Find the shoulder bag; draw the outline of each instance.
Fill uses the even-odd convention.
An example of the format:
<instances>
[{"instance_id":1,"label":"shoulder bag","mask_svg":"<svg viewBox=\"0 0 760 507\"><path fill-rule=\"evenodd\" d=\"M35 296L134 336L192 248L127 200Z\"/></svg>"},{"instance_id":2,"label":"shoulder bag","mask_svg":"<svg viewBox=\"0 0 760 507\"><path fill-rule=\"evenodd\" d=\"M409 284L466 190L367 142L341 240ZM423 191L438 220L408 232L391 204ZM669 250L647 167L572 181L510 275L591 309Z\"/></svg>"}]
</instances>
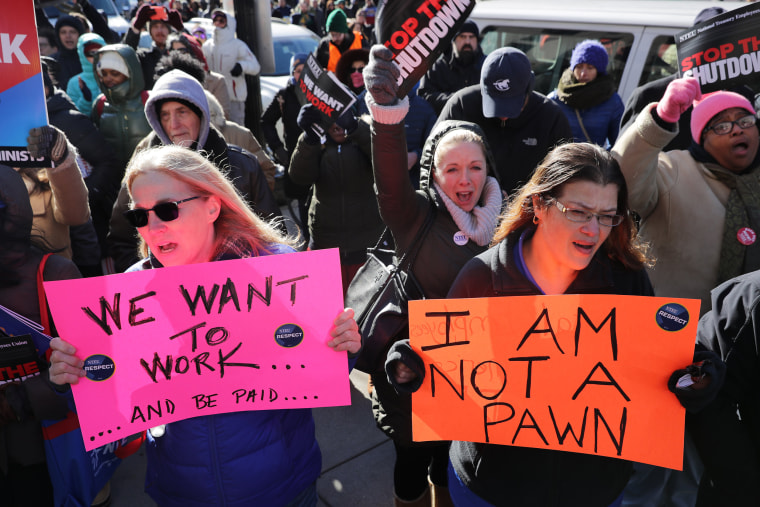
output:
<instances>
[{"instance_id":1,"label":"shoulder bag","mask_svg":"<svg viewBox=\"0 0 760 507\"><path fill-rule=\"evenodd\" d=\"M405 252L398 258L395 251L393 239L390 231L386 228L376 245L368 250L366 262L359 270L348 287L346 297L346 306L354 309L356 319L362 338L362 347L354 367L367 373L372 373L383 370L386 354L394 339L408 327L407 304L409 300L425 299L424 291L413 274L412 267L425 237L435 218L435 204L431 202L425 219L414 239Z\"/></svg>"}]
</instances>

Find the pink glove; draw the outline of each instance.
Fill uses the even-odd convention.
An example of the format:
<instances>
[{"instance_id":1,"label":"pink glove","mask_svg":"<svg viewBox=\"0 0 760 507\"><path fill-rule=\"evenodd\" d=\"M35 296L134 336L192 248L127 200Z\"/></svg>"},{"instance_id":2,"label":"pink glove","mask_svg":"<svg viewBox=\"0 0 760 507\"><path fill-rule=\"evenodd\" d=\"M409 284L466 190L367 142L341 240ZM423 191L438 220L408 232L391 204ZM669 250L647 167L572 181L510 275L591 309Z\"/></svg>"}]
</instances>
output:
<instances>
[{"instance_id":1,"label":"pink glove","mask_svg":"<svg viewBox=\"0 0 760 507\"><path fill-rule=\"evenodd\" d=\"M659 102L656 108L657 115L668 123L676 123L679 119L682 113L692 106L694 100L700 100L702 95L698 79L693 77L677 78L669 84L662 99Z\"/></svg>"}]
</instances>

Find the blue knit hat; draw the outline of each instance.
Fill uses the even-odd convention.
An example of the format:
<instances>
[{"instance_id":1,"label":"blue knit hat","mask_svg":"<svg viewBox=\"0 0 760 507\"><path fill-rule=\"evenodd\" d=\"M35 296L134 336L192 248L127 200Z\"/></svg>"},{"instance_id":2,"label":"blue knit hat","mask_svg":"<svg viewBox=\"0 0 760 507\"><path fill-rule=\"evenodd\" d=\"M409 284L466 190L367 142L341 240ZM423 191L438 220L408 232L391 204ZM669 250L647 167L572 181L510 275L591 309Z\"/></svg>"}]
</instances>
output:
<instances>
[{"instance_id":1,"label":"blue knit hat","mask_svg":"<svg viewBox=\"0 0 760 507\"><path fill-rule=\"evenodd\" d=\"M570 69L574 69L578 64L585 63L594 66L598 74L602 75L606 74L606 70L608 63L608 55L604 46L598 40L584 40L576 45L572 53L570 64Z\"/></svg>"},{"instance_id":2,"label":"blue knit hat","mask_svg":"<svg viewBox=\"0 0 760 507\"><path fill-rule=\"evenodd\" d=\"M292 55L290 62L290 75L292 76L295 70L298 65L305 64L308 57L308 53L296 53Z\"/></svg>"}]
</instances>

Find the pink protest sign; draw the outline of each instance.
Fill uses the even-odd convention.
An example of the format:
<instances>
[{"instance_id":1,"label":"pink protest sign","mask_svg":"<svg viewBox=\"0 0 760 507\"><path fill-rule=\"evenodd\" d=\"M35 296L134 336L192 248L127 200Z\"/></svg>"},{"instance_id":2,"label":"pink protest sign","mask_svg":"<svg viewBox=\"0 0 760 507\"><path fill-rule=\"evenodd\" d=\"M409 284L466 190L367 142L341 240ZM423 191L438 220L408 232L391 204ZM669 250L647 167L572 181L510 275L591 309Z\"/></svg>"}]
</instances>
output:
<instances>
[{"instance_id":1,"label":"pink protest sign","mask_svg":"<svg viewBox=\"0 0 760 507\"><path fill-rule=\"evenodd\" d=\"M103 277L44 283L49 303L60 336L77 347L77 355L85 360L86 377L72 387L87 451L145 429L191 417L237 411L300 408L351 404L346 353L337 353L327 345L331 324L343 307L338 251L334 249L148 270Z\"/></svg>"}]
</instances>

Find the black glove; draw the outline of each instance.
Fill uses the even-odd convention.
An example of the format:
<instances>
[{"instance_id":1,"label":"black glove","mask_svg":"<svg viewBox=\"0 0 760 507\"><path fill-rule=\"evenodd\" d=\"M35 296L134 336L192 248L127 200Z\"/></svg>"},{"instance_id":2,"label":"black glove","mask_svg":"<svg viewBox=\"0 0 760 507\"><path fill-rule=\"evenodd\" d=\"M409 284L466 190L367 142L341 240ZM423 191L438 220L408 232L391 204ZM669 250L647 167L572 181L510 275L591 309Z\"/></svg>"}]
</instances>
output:
<instances>
[{"instance_id":1,"label":"black glove","mask_svg":"<svg viewBox=\"0 0 760 507\"><path fill-rule=\"evenodd\" d=\"M355 131L358 126L358 121L351 110L348 110L336 120L336 123L346 131L346 135L349 135Z\"/></svg>"},{"instance_id":2,"label":"black glove","mask_svg":"<svg viewBox=\"0 0 760 507\"><path fill-rule=\"evenodd\" d=\"M233 77L237 77L241 75L242 73L242 68L239 62L237 62L230 71L230 73Z\"/></svg>"},{"instance_id":3,"label":"black glove","mask_svg":"<svg viewBox=\"0 0 760 507\"><path fill-rule=\"evenodd\" d=\"M66 136L63 132L52 126L45 126L37 128L32 128L29 132L27 140L28 145L27 149L34 158L46 157L51 159L56 164L61 163L68 155L68 144Z\"/></svg>"},{"instance_id":4,"label":"black glove","mask_svg":"<svg viewBox=\"0 0 760 507\"><path fill-rule=\"evenodd\" d=\"M668 389L675 394L682 406L690 413L697 413L714 400L724 383L726 370L725 364L718 355L711 351L699 350L694 353L694 363L686 368L677 370L671 375L668 381ZM691 375L693 381L703 384L699 380L708 380L705 386L697 389L692 386L678 387L678 380L687 375Z\"/></svg>"},{"instance_id":5,"label":"black glove","mask_svg":"<svg viewBox=\"0 0 760 507\"><path fill-rule=\"evenodd\" d=\"M313 126L320 123L321 119L321 115L316 107L309 103L306 103L300 110L297 119L297 124L304 132L306 141L310 144L317 144L321 142L319 135L314 131Z\"/></svg>"},{"instance_id":6,"label":"black glove","mask_svg":"<svg viewBox=\"0 0 760 507\"><path fill-rule=\"evenodd\" d=\"M398 82L400 75L400 71L397 65L392 61L393 57L393 53L387 48L380 44L372 46L368 62L363 71L365 86L375 103L379 105L391 105L395 104L397 100Z\"/></svg>"},{"instance_id":7,"label":"black glove","mask_svg":"<svg viewBox=\"0 0 760 507\"><path fill-rule=\"evenodd\" d=\"M287 168L289 164L289 155L287 151L283 145L278 148L274 150L274 155L279 164Z\"/></svg>"},{"instance_id":8,"label":"black glove","mask_svg":"<svg viewBox=\"0 0 760 507\"><path fill-rule=\"evenodd\" d=\"M385 365L385 369L388 380L398 393L403 394L410 394L418 390L424 381L425 373L425 367L424 363L420 357L411 347L408 339L394 342L387 355ZM395 379L395 361L399 361L409 368L416 374L416 378L412 381L401 384L397 383Z\"/></svg>"},{"instance_id":9,"label":"black glove","mask_svg":"<svg viewBox=\"0 0 760 507\"><path fill-rule=\"evenodd\" d=\"M168 9L168 18L167 23L173 27L179 32L183 32L184 28L183 22L180 13L175 9Z\"/></svg>"},{"instance_id":10,"label":"black glove","mask_svg":"<svg viewBox=\"0 0 760 507\"><path fill-rule=\"evenodd\" d=\"M85 83L82 79L82 77L78 78L79 82L79 87L83 97L86 101L91 102L92 100L92 93Z\"/></svg>"},{"instance_id":11,"label":"black glove","mask_svg":"<svg viewBox=\"0 0 760 507\"><path fill-rule=\"evenodd\" d=\"M152 6L148 4L143 4L138 10L135 15L133 26L136 30L141 31L154 14L154 10Z\"/></svg>"}]
</instances>

